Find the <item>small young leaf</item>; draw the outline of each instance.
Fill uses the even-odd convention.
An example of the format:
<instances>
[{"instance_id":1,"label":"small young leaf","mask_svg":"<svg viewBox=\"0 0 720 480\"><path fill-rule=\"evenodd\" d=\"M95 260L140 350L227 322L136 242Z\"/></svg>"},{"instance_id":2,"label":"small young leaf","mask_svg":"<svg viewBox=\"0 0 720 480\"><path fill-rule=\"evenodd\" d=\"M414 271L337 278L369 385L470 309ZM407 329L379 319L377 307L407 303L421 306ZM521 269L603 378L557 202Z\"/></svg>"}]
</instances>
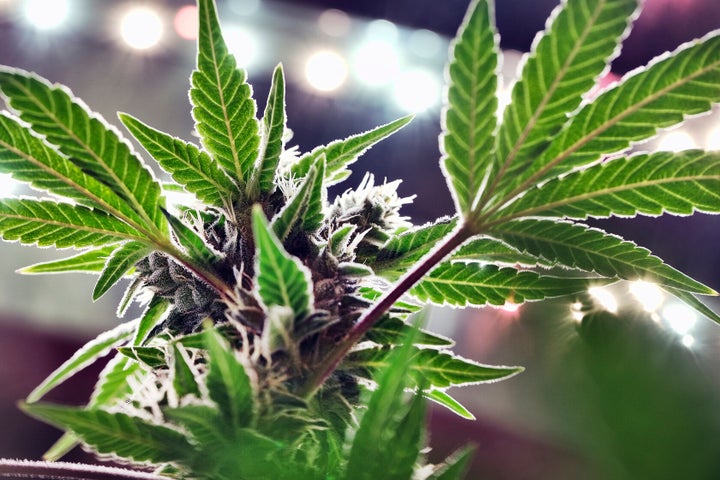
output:
<instances>
[{"instance_id":1,"label":"small young leaf","mask_svg":"<svg viewBox=\"0 0 720 480\"><path fill-rule=\"evenodd\" d=\"M168 366L166 355L164 350L160 348L154 347L128 346L124 347L118 347L117 350L120 354L124 355L130 359L137 361L151 368L164 368Z\"/></svg>"},{"instance_id":2,"label":"small young leaf","mask_svg":"<svg viewBox=\"0 0 720 480\"><path fill-rule=\"evenodd\" d=\"M475 416L470 412L461 404L458 401L442 390L427 390L423 392L423 396L447 408L461 417L470 420L475 420Z\"/></svg>"},{"instance_id":3,"label":"small young leaf","mask_svg":"<svg viewBox=\"0 0 720 480\"><path fill-rule=\"evenodd\" d=\"M448 67L449 87L442 121L443 131L440 141L443 155L441 165L451 191L458 213L467 215L474 207L474 203L490 169L495 162L494 141L497 120L496 116L498 101L497 95L498 41L493 23L491 8L487 0L473 0L452 47L451 61Z\"/></svg>"},{"instance_id":4,"label":"small young leaf","mask_svg":"<svg viewBox=\"0 0 720 480\"><path fill-rule=\"evenodd\" d=\"M545 276L529 271L518 271L512 268L501 268L491 265L482 265L458 262L459 263L442 263L411 290L411 294L423 301L429 301L441 305L468 306L481 306L487 304L502 305L509 301L518 304L528 300L537 300L583 292L593 285L607 283L607 281L600 279Z\"/></svg>"},{"instance_id":5,"label":"small young leaf","mask_svg":"<svg viewBox=\"0 0 720 480\"><path fill-rule=\"evenodd\" d=\"M43 460L50 462L55 462L64 456L81 443L77 436L69 432L66 432L42 455Z\"/></svg>"},{"instance_id":6,"label":"small young leaf","mask_svg":"<svg viewBox=\"0 0 720 480\"><path fill-rule=\"evenodd\" d=\"M96 301L103 295L125 275L137 262L148 254L150 250L146 245L138 242L127 242L118 248L108 257L106 265L101 273L93 291L93 300Z\"/></svg>"},{"instance_id":7,"label":"small young leaf","mask_svg":"<svg viewBox=\"0 0 720 480\"><path fill-rule=\"evenodd\" d=\"M140 365L123 354L119 353L111 359L100 374L95 386L87 408L103 408L108 407L116 401L123 398L130 393L132 389L128 379L140 371Z\"/></svg>"},{"instance_id":8,"label":"small young leaf","mask_svg":"<svg viewBox=\"0 0 720 480\"><path fill-rule=\"evenodd\" d=\"M209 356L208 362L209 370L207 376L207 385L210 398L214 401L222 415L225 422L229 423L232 432L250 425L253 419L255 409L253 387L243 364L237 359L233 350L215 330L207 328L204 334L206 346Z\"/></svg>"},{"instance_id":9,"label":"small young leaf","mask_svg":"<svg viewBox=\"0 0 720 480\"><path fill-rule=\"evenodd\" d=\"M101 454L110 454L140 462L149 462L157 464L182 460L195 450L182 433L164 426L149 423L139 418L120 413L111 413L101 410L88 410L44 404L23 404L22 409L32 416L61 428L71 430L88 445Z\"/></svg>"},{"instance_id":10,"label":"small young leaf","mask_svg":"<svg viewBox=\"0 0 720 480\"><path fill-rule=\"evenodd\" d=\"M125 200L132 209L150 225L163 229L164 221L159 209L163 202L159 183L155 180L152 173L133 152L129 143L123 140L119 132L108 124L96 113L91 113L84 104L76 100L67 88L51 84L34 74L14 69L1 69L0 74L0 88L13 109L18 112L21 119L29 123L33 129L44 136L75 164L88 174L96 178Z\"/></svg>"},{"instance_id":11,"label":"small young leaf","mask_svg":"<svg viewBox=\"0 0 720 480\"><path fill-rule=\"evenodd\" d=\"M170 300L158 296L154 296L138 322L138 326L132 343L135 346L139 346L146 342L147 337L152 330L154 328L159 324L170 305Z\"/></svg>"},{"instance_id":12,"label":"small young leaf","mask_svg":"<svg viewBox=\"0 0 720 480\"><path fill-rule=\"evenodd\" d=\"M523 371L522 367L491 366L481 364L440 350L413 347L412 354L412 365L407 373L411 381L409 385L413 387L422 387L427 384L434 389L444 389L450 387L492 382L508 378ZM379 347L359 350L349 354L343 364L346 368L367 369L371 373L379 369L387 368L395 348Z\"/></svg>"},{"instance_id":13,"label":"small young leaf","mask_svg":"<svg viewBox=\"0 0 720 480\"><path fill-rule=\"evenodd\" d=\"M324 211L327 201L327 190L325 182L323 180L325 177L326 161L325 157L321 155L318 159L315 168L317 168L317 174L315 179L311 186L308 197L306 210L302 218L302 227L305 232L312 233L318 230L322 225L325 219Z\"/></svg>"},{"instance_id":14,"label":"small young leaf","mask_svg":"<svg viewBox=\"0 0 720 480\"><path fill-rule=\"evenodd\" d=\"M304 155L291 167L292 177L299 178L306 176L312 166L316 164L319 158L324 154L326 158L325 185L329 186L340 182L349 176L351 172L346 167L353 163L372 146L394 133L406 125L413 119L412 114L366 132L354 135L342 140L337 140L325 146L317 147L311 152Z\"/></svg>"},{"instance_id":15,"label":"small young leaf","mask_svg":"<svg viewBox=\"0 0 720 480\"><path fill-rule=\"evenodd\" d=\"M272 220L272 230L280 241L284 241L298 224L302 225L305 221L305 216L308 210L311 199L316 190L315 186L318 179L323 180L319 176L318 167L314 166L308 172L296 194L291 198Z\"/></svg>"},{"instance_id":16,"label":"small young leaf","mask_svg":"<svg viewBox=\"0 0 720 480\"><path fill-rule=\"evenodd\" d=\"M53 372L37 387L29 394L26 400L27 403L33 403L39 400L48 392L87 366L93 363L98 359L106 355L114 348L123 343L130 338L137 325L137 321L135 320L121 324L114 328L101 334L81 347L72 357L65 362Z\"/></svg>"},{"instance_id":17,"label":"small young leaf","mask_svg":"<svg viewBox=\"0 0 720 480\"><path fill-rule=\"evenodd\" d=\"M700 294L713 295L714 291L662 262L660 258L650 255L649 251L621 238L584 225L548 220L526 220L505 223L493 230L493 234L514 247L533 255L542 256L548 260L572 268L577 268L609 277L617 277L627 280L644 280L657 283L662 286L676 288Z\"/></svg>"},{"instance_id":18,"label":"small young leaf","mask_svg":"<svg viewBox=\"0 0 720 480\"><path fill-rule=\"evenodd\" d=\"M249 182L257 155L260 141L258 134L258 123L256 119L256 106L252 96L252 89L246 82L246 73L237 67L234 56L230 53L221 33L220 26L213 0L198 0L199 27L197 69L192 73L190 96L193 107L192 113L203 144L213 157L240 186L246 186Z\"/></svg>"},{"instance_id":19,"label":"small young leaf","mask_svg":"<svg viewBox=\"0 0 720 480\"><path fill-rule=\"evenodd\" d=\"M253 210L253 230L257 252L256 257L257 286L259 295L266 306L270 307L275 305L289 307L296 318L302 318L306 316L312 307L312 297L310 272L298 260L287 253L278 239L269 227L263 213L257 205Z\"/></svg>"},{"instance_id":20,"label":"small young leaf","mask_svg":"<svg viewBox=\"0 0 720 480\"><path fill-rule=\"evenodd\" d=\"M173 387L179 398L189 395L194 395L200 398L200 392L197 381L198 373L190 365L189 359L186 352L182 347L176 343L172 345L173 357L172 371Z\"/></svg>"},{"instance_id":21,"label":"small young leaf","mask_svg":"<svg viewBox=\"0 0 720 480\"><path fill-rule=\"evenodd\" d=\"M19 241L24 244L35 244L42 247L51 245L59 248L101 246L126 240L145 241L141 234L128 225L102 212L75 205L47 200L26 199L5 199L0 201L0 235L7 241Z\"/></svg>"},{"instance_id":22,"label":"small young leaf","mask_svg":"<svg viewBox=\"0 0 720 480\"><path fill-rule=\"evenodd\" d=\"M551 180L539 187L530 189L525 195L500 211L498 223L515 218L543 216L583 219L588 217L633 216L640 214L656 216L665 213L688 215L697 210L712 213L720 213L720 152L705 152L697 150L686 150L679 152L660 152L648 154L639 154L607 161L557 179Z\"/></svg>"},{"instance_id":23,"label":"small young leaf","mask_svg":"<svg viewBox=\"0 0 720 480\"><path fill-rule=\"evenodd\" d=\"M430 476L429 476L427 480L461 480L465 478L465 474L469 467L475 450L474 446L469 446L463 448L449 457L439 469Z\"/></svg>"},{"instance_id":24,"label":"small young leaf","mask_svg":"<svg viewBox=\"0 0 720 480\"><path fill-rule=\"evenodd\" d=\"M583 96L595 83L611 59L619 53L618 43L629 30L628 25L638 7L638 0L586 0L570 1L564 0L554 14L544 33L535 40L532 51L525 62L520 79L513 88L511 102L505 110L503 120L497 136L496 146L500 165L514 166L513 171L521 170L526 163L532 160L533 155L544 148L567 120L568 114L580 105Z\"/></svg>"},{"instance_id":25,"label":"small young leaf","mask_svg":"<svg viewBox=\"0 0 720 480\"><path fill-rule=\"evenodd\" d=\"M163 209L163 213L166 217L178 242L192 259L197 262L204 264L210 264L217 260L218 256L199 235L170 213Z\"/></svg>"},{"instance_id":26,"label":"small young leaf","mask_svg":"<svg viewBox=\"0 0 720 480\"><path fill-rule=\"evenodd\" d=\"M285 98L285 80L282 66L278 65L275 69L262 123L261 141L259 151L258 163L255 168L254 176L251 186L257 185L258 193L271 193L275 188L275 177L284 145L283 138L286 126Z\"/></svg>"},{"instance_id":27,"label":"small young leaf","mask_svg":"<svg viewBox=\"0 0 720 480\"><path fill-rule=\"evenodd\" d=\"M67 258L34 264L18 270L17 273L28 274L47 274L71 272L98 273L102 271L105 266L107 259L110 255L117 247L115 244L86 251L76 255Z\"/></svg>"},{"instance_id":28,"label":"small young leaf","mask_svg":"<svg viewBox=\"0 0 720 480\"><path fill-rule=\"evenodd\" d=\"M231 204L240 196L236 185L212 159L208 154L192 144L152 128L130 115L121 113L118 117L138 141L166 172L170 173L173 179L192 193L200 200L211 206L223 207Z\"/></svg>"}]
</instances>

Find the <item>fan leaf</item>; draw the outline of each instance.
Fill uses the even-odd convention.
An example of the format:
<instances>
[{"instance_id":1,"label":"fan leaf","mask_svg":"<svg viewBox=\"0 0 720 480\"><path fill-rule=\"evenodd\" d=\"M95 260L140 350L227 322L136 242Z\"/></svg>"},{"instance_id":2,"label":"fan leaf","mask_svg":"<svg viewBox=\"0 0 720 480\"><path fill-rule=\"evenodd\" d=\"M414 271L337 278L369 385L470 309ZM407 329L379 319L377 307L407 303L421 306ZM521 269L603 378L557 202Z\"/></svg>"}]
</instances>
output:
<instances>
[{"instance_id":1,"label":"fan leaf","mask_svg":"<svg viewBox=\"0 0 720 480\"><path fill-rule=\"evenodd\" d=\"M27 274L47 274L71 272L98 273L102 271L105 266L107 259L110 255L117 247L115 244L86 251L76 255L67 258L34 264L18 270L18 273Z\"/></svg>"},{"instance_id":2,"label":"fan leaf","mask_svg":"<svg viewBox=\"0 0 720 480\"><path fill-rule=\"evenodd\" d=\"M54 246L58 248L101 246L126 240L146 241L136 230L124 223L100 211L74 205L46 200L18 199L6 199L0 201L0 234L5 241L18 241L24 244L34 244L40 246Z\"/></svg>"},{"instance_id":3,"label":"fan leaf","mask_svg":"<svg viewBox=\"0 0 720 480\"><path fill-rule=\"evenodd\" d=\"M470 420L474 420L477 418L461 404L458 401L442 390L428 390L423 392L423 396L449 409L449 410L463 418Z\"/></svg>"},{"instance_id":4,"label":"fan leaf","mask_svg":"<svg viewBox=\"0 0 720 480\"><path fill-rule=\"evenodd\" d=\"M447 102L443 114L443 132L440 138L442 155L441 165L454 199L457 212L467 215L474 207L474 203L490 169L495 161L494 138L496 127L497 96L498 42L492 19L491 8L487 0L474 0L452 46L451 61L448 67L449 87L447 93Z\"/></svg>"},{"instance_id":5,"label":"fan leaf","mask_svg":"<svg viewBox=\"0 0 720 480\"><path fill-rule=\"evenodd\" d=\"M222 35L213 0L199 0L199 31L197 68L192 74L190 96L193 107L192 114L194 118L204 146L214 158L241 187L246 187L250 179L260 144L256 114L256 105L252 97L252 89L246 82L246 74L243 69L238 69L234 56L230 53Z\"/></svg>"},{"instance_id":6,"label":"fan leaf","mask_svg":"<svg viewBox=\"0 0 720 480\"><path fill-rule=\"evenodd\" d=\"M568 115L580 105L583 95L594 85L596 80L605 70L609 61L619 53L618 43L629 31L628 26L638 5L638 0L565 0L552 16L545 31L535 39L532 51L526 59L521 76L512 91L512 101L505 110L503 120L496 139L497 158L501 166L516 165L513 170L521 169L542 149L567 121Z\"/></svg>"},{"instance_id":7,"label":"fan leaf","mask_svg":"<svg viewBox=\"0 0 720 480\"><path fill-rule=\"evenodd\" d=\"M518 304L528 300L537 300L583 292L591 285L608 283L600 279L572 278L545 276L529 271L518 271L512 268L499 268L493 265L483 265L459 262L455 263L442 263L412 289L410 293L423 301L429 301L441 305L465 306L500 305L510 302Z\"/></svg>"},{"instance_id":8,"label":"fan leaf","mask_svg":"<svg viewBox=\"0 0 720 480\"><path fill-rule=\"evenodd\" d=\"M138 242L127 242L115 250L108 258L105 267L102 271L93 291L93 300L96 301L121 279L135 264L138 261L148 254L151 250L145 245Z\"/></svg>"},{"instance_id":9,"label":"fan leaf","mask_svg":"<svg viewBox=\"0 0 720 480\"><path fill-rule=\"evenodd\" d=\"M155 129L127 114L120 113L119 117L122 122L142 146L175 181L207 205L221 207L230 205L240 196L237 187L233 182L206 152L192 144Z\"/></svg>"},{"instance_id":10,"label":"fan leaf","mask_svg":"<svg viewBox=\"0 0 720 480\"><path fill-rule=\"evenodd\" d=\"M97 113L90 112L84 104L74 98L67 88L50 83L34 74L13 69L0 69L0 87L10 106L19 114L20 118L30 124L33 130L45 136L48 142L58 147L59 151L88 174L106 185L129 205L143 220L143 224L163 230L165 223L159 208L163 203L160 186L151 172L135 154L117 130L104 121Z\"/></svg>"},{"instance_id":11,"label":"fan leaf","mask_svg":"<svg viewBox=\"0 0 720 480\"><path fill-rule=\"evenodd\" d=\"M492 230L494 234L512 246L524 252L543 257L549 261L569 267L597 273L607 277L617 277L627 280L641 280L653 282L665 287L670 287L707 295L716 294L713 290L690 278L664 263L657 257L651 255L649 251L617 236L608 234L598 229L590 228L580 224L547 220L526 220L506 223Z\"/></svg>"}]
</instances>

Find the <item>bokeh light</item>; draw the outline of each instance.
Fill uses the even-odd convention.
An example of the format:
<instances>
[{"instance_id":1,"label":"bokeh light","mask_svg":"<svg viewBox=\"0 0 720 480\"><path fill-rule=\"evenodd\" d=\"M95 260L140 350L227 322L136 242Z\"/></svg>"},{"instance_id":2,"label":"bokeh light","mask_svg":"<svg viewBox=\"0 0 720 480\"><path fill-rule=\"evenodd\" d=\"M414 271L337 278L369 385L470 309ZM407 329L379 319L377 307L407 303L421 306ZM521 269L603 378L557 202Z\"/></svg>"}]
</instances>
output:
<instances>
[{"instance_id":1,"label":"bokeh light","mask_svg":"<svg viewBox=\"0 0 720 480\"><path fill-rule=\"evenodd\" d=\"M720 151L720 125L710 130L707 136L706 147L707 150Z\"/></svg>"},{"instance_id":2,"label":"bokeh light","mask_svg":"<svg viewBox=\"0 0 720 480\"><path fill-rule=\"evenodd\" d=\"M41 30L55 30L59 28L68 20L70 13L70 6L68 0L25 0L22 5L22 14L25 21L34 28Z\"/></svg>"},{"instance_id":3,"label":"bokeh light","mask_svg":"<svg viewBox=\"0 0 720 480\"><path fill-rule=\"evenodd\" d=\"M163 35L163 22L158 12L151 8L142 6L135 6L126 11L122 17L120 24L120 31L121 37L126 44L130 47L137 50L146 50L158 45Z\"/></svg>"},{"instance_id":4,"label":"bokeh light","mask_svg":"<svg viewBox=\"0 0 720 480\"><path fill-rule=\"evenodd\" d=\"M341 37L346 35L350 32L352 25L352 21L349 15L343 11L336 9L328 9L321 13L317 20L318 28L325 34L335 37Z\"/></svg>"},{"instance_id":5,"label":"bokeh light","mask_svg":"<svg viewBox=\"0 0 720 480\"><path fill-rule=\"evenodd\" d=\"M0 198L11 197L16 189L17 183L9 174L0 174Z\"/></svg>"},{"instance_id":6,"label":"bokeh light","mask_svg":"<svg viewBox=\"0 0 720 480\"><path fill-rule=\"evenodd\" d=\"M659 140L657 147L659 150L677 152L698 147L691 135L681 129L666 133Z\"/></svg>"},{"instance_id":7,"label":"bokeh light","mask_svg":"<svg viewBox=\"0 0 720 480\"><path fill-rule=\"evenodd\" d=\"M615 297L608 289L601 287L592 287L588 289L588 292L593 299L604 309L611 313L618 313L618 305L617 301Z\"/></svg>"},{"instance_id":8,"label":"bokeh light","mask_svg":"<svg viewBox=\"0 0 720 480\"><path fill-rule=\"evenodd\" d=\"M657 285L653 283L645 281L635 281L630 283L629 290L630 292L647 312L654 312L663 304L665 297L661 288Z\"/></svg>"},{"instance_id":9,"label":"bokeh light","mask_svg":"<svg viewBox=\"0 0 720 480\"><path fill-rule=\"evenodd\" d=\"M198 30L198 8L194 5L185 5L179 9L175 15L173 22L173 25L176 32L181 38L188 40L193 40L197 38Z\"/></svg>"},{"instance_id":10,"label":"bokeh light","mask_svg":"<svg viewBox=\"0 0 720 480\"><path fill-rule=\"evenodd\" d=\"M683 336L688 334L694 326L697 320L697 315L694 310L685 304L677 303L670 303L662 310L662 315L667 325L679 335Z\"/></svg>"},{"instance_id":11,"label":"bokeh light","mask_svg":"<svg viewBox=\"0 0 720 480\"><path fill-rule=\"evenodd\" d=\"M398 75L400 68L400 63L399 54L395 46L392 42L385 40L371 40L363 43L357 51L353 59L353 69L357 77L364 83L371 86L379 86L387 84L394 80Z\"/></svg>"},{"instance_id":12,"label":"bokeh light","mask_svg":"<svg viewBox=\"0 0 720 480\"><path fill-rule=\"evenodd\" d=\"M340 88L344 83L347 77L348 71L347 63L342 56L335 52L328 50L322 50L311 55L308 59L305 68L305 73L307 81L314 89L324 92L329 92Z\"/></svg>"},{"instance_id":13,"label":"bokeh light","mask_svg":"<svg viewBox=\"0 0 720 480\"><path fill-rule=\"evenodd\" d=\"M439 77L426 69L415 69L402 73L395 83L394 92L395 101L399 107L408 112L412 113L421 112L434 106L439 102L442 90L442 86Z\"/></svg>"},{"instance_id":14,"label":"bokeh light","mask_svg":"<svg viewBox=\"0 0 720 480\"><path fill-rule=\"evenodd\" d=\"M247 68L253 64L257 58L258 43L254 36L246 29L234 26L229 26L223 30L226 43L231 54L233 54L239 67L243 68Z\"/></svg>"}]
</instances>

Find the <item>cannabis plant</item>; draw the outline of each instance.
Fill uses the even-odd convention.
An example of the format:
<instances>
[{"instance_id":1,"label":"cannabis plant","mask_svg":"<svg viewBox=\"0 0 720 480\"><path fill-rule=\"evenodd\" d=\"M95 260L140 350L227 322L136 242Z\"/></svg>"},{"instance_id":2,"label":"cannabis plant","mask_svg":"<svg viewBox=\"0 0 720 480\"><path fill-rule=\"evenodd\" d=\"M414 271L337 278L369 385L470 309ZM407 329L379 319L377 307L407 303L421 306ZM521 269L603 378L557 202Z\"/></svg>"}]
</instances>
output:
<instances>
[{"instance_id":1,"label":"cannabis plant","mask_svg":"<svg viewBox=\"0 0 720 480\"><path fill-rule=\"evenodd\" d=\"M596 95L589 94L615 55L638 9L638 0L567 0L557 9L525 59L509 105L499 114L498 98L500 53L489 0L473 1L451 49L439 160L458 213L425 225L413 226L400 210L410 199L397 195L398 182L378 183L368 174L358 187L328 200L327 188L344 180L363 151L411 122L409 116L302 154L288 147L283 68L276 67L263 113L259 118L249 85L223 40L213 0L199 0L199 55L191 80L190 99L200 146L172 137L123 112L119 120L166 174L160 181L120 133L63 88L33 74L5 67L0 73L0 88L11 112L0 115L0 169L49 197L4 199L0 204L0 233L6 241L79 250L72 257L26 267L24 273L85 272L99 274L92 298L97 299L123 278L131 279L118 313L137 301L145 313L92 340L31 393L22 407L27 413L68 431L47 455L54 459L79 442L101 455L153 467L161 476L204 479L459 478L469 457L467 450L440 466L426 465L421 455L425 397L467 418L473 415L447 393L447 388L502 379L520 372L520 367L488 366L452 354L450 340L420 329L412 315L427 304L463 306L501 305L568 295L582 299L588 288L622 280L652 281L717 322L718 317L695 297L716 292L662 262L646 249L582 223L586 218L720 212L720 154L701 151L631 153L632 145L711 107L720 100L720 35L716 32L661 57ZM48 391L107 353L111 355L85 408L52 405L38 402ZM184 190L189 200L170 205L165 194Z\"/></svg>"}]
</instances>

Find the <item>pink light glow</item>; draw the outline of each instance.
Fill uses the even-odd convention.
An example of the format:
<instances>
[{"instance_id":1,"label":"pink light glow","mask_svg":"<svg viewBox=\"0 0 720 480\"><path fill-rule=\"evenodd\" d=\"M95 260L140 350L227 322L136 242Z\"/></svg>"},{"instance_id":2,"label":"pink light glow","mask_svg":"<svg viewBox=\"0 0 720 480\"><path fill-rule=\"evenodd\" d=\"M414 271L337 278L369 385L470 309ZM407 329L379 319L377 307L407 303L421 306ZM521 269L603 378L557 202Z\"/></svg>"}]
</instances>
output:
<instances>
[{"instance_id":1,"label":"pink light glow","mask_svg":"<svg viewBox=\"0 0 720 480\"><path fill-rule=\"evenodd\" d=\"M187 5L180 8L175 15L173 24L176 32L181 38L188 40L193 40L197 38L198 24L198 11L196 6L192 5Z\"/></svg>"}]
</instances>

